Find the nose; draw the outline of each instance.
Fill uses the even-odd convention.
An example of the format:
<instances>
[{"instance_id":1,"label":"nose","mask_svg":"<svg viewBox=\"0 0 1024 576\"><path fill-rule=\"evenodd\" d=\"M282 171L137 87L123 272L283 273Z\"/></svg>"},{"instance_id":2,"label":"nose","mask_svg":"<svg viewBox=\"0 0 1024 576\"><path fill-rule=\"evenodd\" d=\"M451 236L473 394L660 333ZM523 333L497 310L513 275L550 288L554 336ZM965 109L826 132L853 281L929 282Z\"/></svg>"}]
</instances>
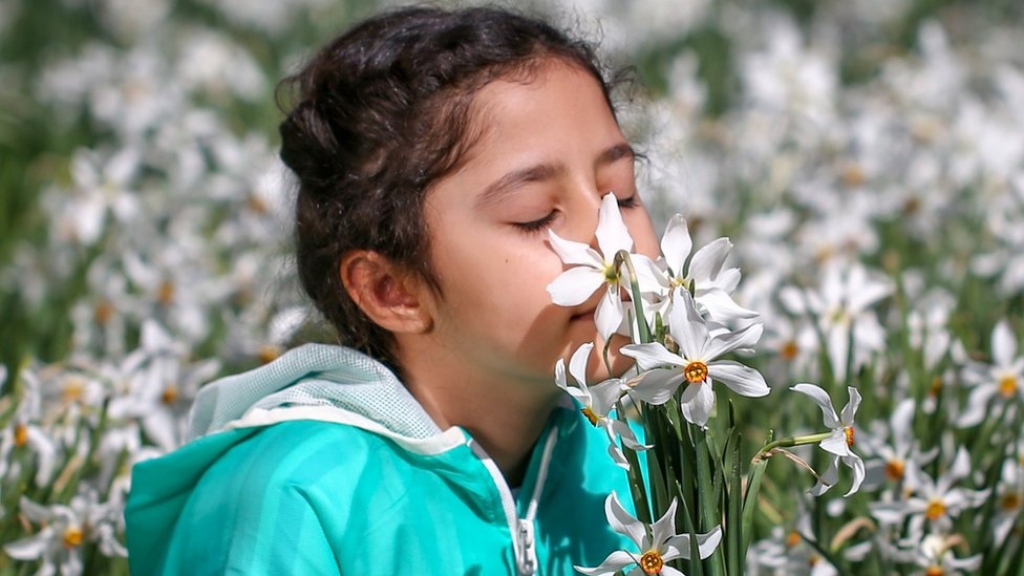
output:
<instances>
[{"instance_id":1,"label":"nose","mask_svg":"<svg viewBox=\"0 0 1024 576\"><path fill-rule=\"evenodd\" d=\"M598 193L594 185L578 186L571 196L569 211L570 217L570 234L574 240L585 243L596 249L598 248L596 233L599 221L599 213L603 194Z\"/></svg>"}]
</instances>

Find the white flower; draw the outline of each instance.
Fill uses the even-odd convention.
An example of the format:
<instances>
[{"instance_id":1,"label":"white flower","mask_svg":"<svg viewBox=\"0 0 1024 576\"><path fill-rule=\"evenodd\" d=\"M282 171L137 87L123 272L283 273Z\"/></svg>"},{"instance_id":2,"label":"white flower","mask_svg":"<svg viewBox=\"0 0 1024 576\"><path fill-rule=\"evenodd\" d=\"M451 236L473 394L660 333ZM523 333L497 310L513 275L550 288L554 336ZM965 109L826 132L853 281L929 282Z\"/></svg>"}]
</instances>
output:
<instances>
[{"instance_id":1,"label":"white flower","mask_svg":"<svg viewBox=\"0 0 1024 576\"><path fill-rule=\"evenodd\" d=\"M824 493L838 481L838 465L840 461L851 468L854 473L853 484L845 496L849 496L858 490L865 476L865 467L862 459L850 449L854 446L854 418L862 397L856 388L849 387L849 403L843 408L841 416L837 415L829 396L822 388L813 384L802 383L795 385L790 389L809 396L821 409L825 426L832 430L831 435L820 442L820 447L832 455L830 466L810 492L816 496Z\"/></svg>"},{"instance_id":2,"label":"white flower","mask_svg":"<svg viewBox=\"0 0 1024 576\"><path fill-rule=\"evenodd\" d=\"M625 445L634 450L643 450L649 447L640 444L635 435L626 423L609 416L610 412L621 397L623 386L621 380L614 378L589 387L586 382L586 369L594 343L585 343L576 350L570 360L569 373L577 382L578 387L568 386L563 359L559 359L555 367L556 384L583 405L582 412L593 426L602 428L608 436L610 444L608 450L614 461L621 467L628 469L629 465L621 449L615 440L617 434Z\"/></svg>"},{"instance_id":3,"label":"white flower","mask_svg":"<svg viewBox=\"0 0 1024 576\"><path fill-rule=\"evenodd\" d=\"M664 576L683 576L682 572L665 565L667 561L690 558L690 534L675 534L675 521L677 501L673 500L666 513L652 525L649 532L644 524L632 517L622 506L614 492L607 497L605 504L606 516L613 530L630 538L640 551L635 553L619 550L611 553L599 566L592 568L575 566L577 571L588 576L610 576L630 565L637 565L626 576L649 575L660 574ZM708 558L719 544L722 536L721 527L717 527L707 534L697 534L698 551L701 559Z\"/></svg>"},{"instance_id":4,"label":"white flower","mask_svg":"<svg viewBox=\"0 0 1024 576\"><path fill-rule=\"evenodd\" d=\"M4 545L4 550L9 557L19 560L42 560L39 574L53 574L58 572L64 576L75 576L83 572L82 547L85 542L96 542L102 552L110 556L127 556L126 549L116 539L114 526L123 511L115 509L108 504L99 504L94 493L74 497L69 505L58 504L45 506L22 497L19 506L21 514L30 521L40 525L41 529L33 535Z\"/></svg>"},{"instance_id":5,"label":"white flower","mask_svg":"<svg viewBox=\"0 0 1024 576\"><path fill-rule=\"evenodd\" d=\"M633 241L619 211L617 200L614 194L610 193L604 196L599 212L599 222L595 233L600 253L585 243L562 239L551 230L550 239L552 248L565 264L575 266L566 270L548 285L547 289L554 303L561 306L576 306L582 304L603 286L607 288L595 312L595 322L600 336L606 340L619 329L624 317L623 302L620 294L622 277L620 267L615 267L615 256L620 251L632 251ZM642 255L630 255L635 259L642 259Z\"/></svg>"},{"instance_id":6,"label":"white flower","mask_svg":"<svg viewBox=\"0 0 1024 576\"><path fill-rule=\"evenodd\" d=\"M952 528L954 519L965 509L977 507L985 501L991 490L976 491L953 487L958 481L967 477L971 471L970 459L966 450L961 446L949 468L935 480L930 476L915 466L908 469L906 478L908 493L912 495L904 501L878 504L871 506L872 514L883 523L896 524L909 517L907 532L912 538L921 538L925 533L924 526L926 521L933 530L948 530Z\"/></svg>"},{"instance_id":7,"label":"white flower","mask_svg":"<svg viewBox=\"0 0 1024 576\"><path fill-rule=\"evenodd\" d=\"M756 318L758 313L740 306L733 301L729 294L737 287L741 276L738 267L721 270L732 246L728 238L721 237L702 247L690 257L693 244L685 219L677 213L669 222L661 242L661 248L667 268L665 291L667 296L682 290L691 290L696 302L706 309L711 319L721 322L742 318L747 319Z\"/></svg>"},{"instance_id":8,"label":"white flower","mask_svg":"<svg viewBox=\"0 0 1024 576\"><path fill-rule=\"evenodd\" d=\"M1015 402L1024 397L1024 356L1018 356L1015 336L1006 321L1002 320L994 328L992 334L992 365L971 364L965 372L964 380L974 385L969 398L967 407L957 420L958 425L964 427L974 426L983 421L988 414L990 400L996 397L1005 402Z\"/></svg>"},{"instance_id":9,"label":"white flower","mask_svg":"<svg viewBox=\"0 0 1024 576\"><path fill-rule=\"evenodd\" d=\"M885 333L870 307L893 292L891 284L886 279L873 276L862 265L856 264L847 269L835 263L825 268L820 292L804 291L791 287L782 288L779 295L786 308L792 313L801 314L809 313L816 317L820 330L824 337L832 370L837 380L842 382L847 376L847 363L851 358L853 371L866 363L872 353L883 350L885 346ZM854 347L850 351L851 340Z\"/></svg>"},{"instance_id":10,"label":"white flower","mask_svg":"<svg viewBox=\"0 0 1024 576\"><path fill-rule=\"evenodd\" d=\"M659 343L629 345L622 347L622 354L635 358L641 370L651 370L645 373L638 384L629 391L633 397L655 405L665 403L683 382L687 383L681 398L681 409L687 421L701 426L705 425L714 406L715 398L712 384L715 379L720 380L738 394L751 397L766 396L770 391L762 375L755 370L734 361L715 360L720 356L731 351L752 346L762 334L761 324L752 324L737 331L711 335L688 292L679 291L679 300L669 313L669 332L679 347L679 354L675 354Z\"/></svg>"}]
</instances>

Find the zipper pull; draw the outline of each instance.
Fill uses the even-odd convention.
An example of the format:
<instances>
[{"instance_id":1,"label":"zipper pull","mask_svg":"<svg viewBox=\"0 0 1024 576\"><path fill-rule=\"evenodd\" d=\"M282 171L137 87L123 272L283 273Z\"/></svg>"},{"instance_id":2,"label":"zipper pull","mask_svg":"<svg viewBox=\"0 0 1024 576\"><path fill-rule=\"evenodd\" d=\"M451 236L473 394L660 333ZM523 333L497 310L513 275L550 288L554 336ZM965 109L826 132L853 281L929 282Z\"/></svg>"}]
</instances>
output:
<instances>
[{"instance_id":1,"label":"zipper pull","mask_svg":"<svg viewBox=\"0 0 1024 576\"><path fill-rule=\"evenodd\" d=\"M536 573L537 565L537 561L535 547L534 524L532 520L517 519L517 532L516 536L519 546L518 545L519 558L517 558L517 568L521 576L531 576Z\"/></svg>"}]
</instances>

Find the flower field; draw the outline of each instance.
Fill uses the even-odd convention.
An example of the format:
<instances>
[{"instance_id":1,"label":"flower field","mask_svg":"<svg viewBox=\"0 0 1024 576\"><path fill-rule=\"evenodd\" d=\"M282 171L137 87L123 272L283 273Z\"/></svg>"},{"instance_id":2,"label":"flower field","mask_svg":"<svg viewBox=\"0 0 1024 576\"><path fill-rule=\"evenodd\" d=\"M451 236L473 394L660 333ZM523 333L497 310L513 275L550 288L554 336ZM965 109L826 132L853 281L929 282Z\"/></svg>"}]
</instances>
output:
<instances>
[{"instance_id":1,"label":"flower field","mask_svg":"<svg viewBox=\"0 0 1024 576\"><path fill-rule=\"evenodd\" d=\"M638 82L622 91L619 119L641 153L641 190L659 229L672 229L680 212L695 247L730 238L729 264L743 270L729 306L758 314L764 333L726 354L759 371L771 392L756 398L719 385L690 422L721 429L727 410L742 441L742 469L760 469L743 569L749 574L1024 574L1024 50L1024 8L1002 0L686 1L538 3L536 8L598 40L611 63L634 65ZM123 514L132 463L168 452L182 443L190 402L204 382L267 362L298 343L331 339L297 285L290 253L292 187L277 150L275 85L317 47L348 24L394 3L347 0L96 0L2 0L0 15L0 574L127 574ZM669 516L657 511L659 534L670 537ZM677 270L697 260L686 245ZM782 436L822 441L783 443Z\"/></svg>"}]
</instances>

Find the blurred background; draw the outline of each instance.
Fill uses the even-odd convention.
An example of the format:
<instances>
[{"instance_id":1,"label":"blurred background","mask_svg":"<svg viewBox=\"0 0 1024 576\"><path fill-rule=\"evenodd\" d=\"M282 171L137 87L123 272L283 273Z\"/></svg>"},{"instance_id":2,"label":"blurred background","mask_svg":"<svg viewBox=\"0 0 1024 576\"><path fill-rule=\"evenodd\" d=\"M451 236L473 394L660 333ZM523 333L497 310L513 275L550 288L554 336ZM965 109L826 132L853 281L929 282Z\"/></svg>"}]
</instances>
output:
<instances>
[{"instance_id":1,"label":"blurred background","mask_svg":"<svg viewBox=\"0 0 1024 576\"><path fill-rule=\"evenodd\" d=\"M341 0L0 0L0 367L0 423L9 427L9 447L26 444L15 424L26 394L43 398L32 419L55 427L77 405L75 418L100 417L124 424L109 461L57 469L0 493L9 515L27 490L41 501L69 503L95 473L100 501L146 447L155 454L177 446L189 400L199 385L217 375L270 361L295 342L329 337L296 287L289 257L292 189L277 157L275 86L319 46L356 20L396 3ZM821 344L777 297L783 287L814 288L829 267L864 266L893 283L898 298L878 316L901 344L868 344L850 358L854 367L872 366L871 379L904 383L920 399L958 358L985 360L997 321L1021 334L1024 281L1024 5L1014 0L642 0L515 3L594 39L613 66L634 66L638 84L622 95L621 122L648 159L642 164L643 191L658 223L681 211L700 244L721 235L731 236L744 279L735 299L765 315L766 332L759 365L780 387L816 372ZM949 336L936 361L907 376L892 351L912 340L927 325ZM73 430L90 432L96 446L55 440L58 463L82 449L91 463L108 429L88 419ZM22 566L0 556L0 574ZM3 542L20 534L9 523Z\"/></svg>"}]
</instances>

